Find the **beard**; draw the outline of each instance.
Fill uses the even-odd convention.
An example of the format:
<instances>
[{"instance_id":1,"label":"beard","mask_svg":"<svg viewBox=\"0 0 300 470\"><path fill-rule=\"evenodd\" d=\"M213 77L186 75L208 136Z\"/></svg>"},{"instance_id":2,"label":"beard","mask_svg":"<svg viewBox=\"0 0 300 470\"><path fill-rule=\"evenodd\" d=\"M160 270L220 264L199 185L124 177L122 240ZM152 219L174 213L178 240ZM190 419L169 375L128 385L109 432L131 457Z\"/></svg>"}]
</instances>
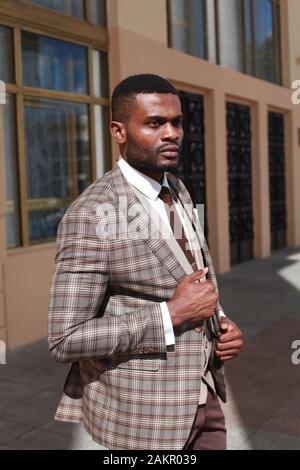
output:
<instances>
[{"instance_id":1,"label":"beard","mask_svg":"<svg viewBox=\"0 0 300 470\"><path fill-rule=\"evenodd\" d=\"M142 172L145 171L159 171L163 172L166 170L170 172L175 173L176 172L180 156L180 152L182 147L182 142L179 146L178 144L179 150L178 158L174 161L174 165L172 165L159 161L159 153L161 149L167 145L174 145L173 142L166 143L155 148L146 149L140 145L136 144L134 140L128 132L127 134L127 138L126 159L128 163L134 167Z\"/></svg>"}]
</instances>

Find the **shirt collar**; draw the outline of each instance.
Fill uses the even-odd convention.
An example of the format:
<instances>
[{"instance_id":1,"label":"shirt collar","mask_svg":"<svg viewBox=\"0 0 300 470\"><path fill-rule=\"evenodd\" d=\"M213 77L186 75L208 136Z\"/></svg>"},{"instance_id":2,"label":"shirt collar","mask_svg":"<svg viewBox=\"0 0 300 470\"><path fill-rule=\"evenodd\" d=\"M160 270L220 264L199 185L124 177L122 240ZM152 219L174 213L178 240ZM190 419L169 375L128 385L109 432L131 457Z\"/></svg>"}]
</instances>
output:
<instances>
[{"instance_id":1,"label":"shirt collar","mask_svg":"<svg viewBox=\"0 0 300 470\"><path fill-rule=\"evenodd\" d=\"M147 197L151 200L156 200L161 190L161 186L165 186L169 187L168 181L165 172L163 177L162 184L158 182L139 171L133 167L126 161L120 156L118 162L118 164L126 180Z\"/></svg>"}]
</instances>

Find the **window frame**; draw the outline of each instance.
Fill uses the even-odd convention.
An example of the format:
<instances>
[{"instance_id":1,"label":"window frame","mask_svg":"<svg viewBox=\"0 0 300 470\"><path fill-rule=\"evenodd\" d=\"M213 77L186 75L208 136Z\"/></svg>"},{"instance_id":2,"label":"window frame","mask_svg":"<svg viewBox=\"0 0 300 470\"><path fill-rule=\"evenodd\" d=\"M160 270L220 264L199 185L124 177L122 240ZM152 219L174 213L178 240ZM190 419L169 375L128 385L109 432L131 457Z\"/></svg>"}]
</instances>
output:
<instances>
[{"instance_id":1,"label":"window frame","mask_svg":"<svg viewBox=\"0 0 300 470\"><path fill-rule=\"evenodd\" d=\"M280 13L280 0L269 0L272 6L272 15L273 33L272 37L273 47L273 81L264 78L262 80L282 86L282 47L281 36ZM242 50L243 56L242 61L243 69L243 73L256 77L256 38L254 6L254 0L249 0L250 4L250 23L251 47L252 51L251 56L251 65L252 71L249 70L246 51L247 40L246 35L246 11L245 0L241 0L242 14L241 22L242 34ZM216 51L216 64L221 66L220 39L219 8L219 0L206 0L203 4L204 25L205 29L204 33L205 43L205 55L204 60L208 60L208 35L207 12L206 1L214 1L215 42ZM167 22L168 48L176 48L171 44L173 43L172 30L171 0L167 0ZM192 53L184 52L190 55Z\"/></svg>"},{"instance_id":2,"label":"window frame","mask_svg":"<svg viewBox=\"0 0 300 470\"><path fill-rule=\"evenodd\" d=\"M208 60L208 28L207 11L206 0L203 0L202 8L202 12L204 21L204 29L203 34L204 42L203 40L204 57L200 57L185 51L179 51L185 53L197 58L204 60ZM171 13L172 11L171 0L167 0L166 4L167 12L167 44L169 48L177 49L172 45L173 41L172 21L172 17Z\"/></svg>"},{"instance_id":3,"label":"window frame","mask_svg":"<svg viewBox=\"0 0 300 470\"><path fill-rule=\"evenodd\" d=\"M107 59L109 64L107 33L106 28L93 25L87 26L87 22L31 3L27 0L17 0L22 8L14 6L6 7L6 14L2 14L9 0L2 0L0 4L0 25L12 28L13 48L13 55L15 83L6 83L6 93L15 96L15 106L17 150L17 164L19 199L20 241L20 245L16 247L7 247L8 251L18 250L36 245L36 241L29 241L29 235L28 204L26 182L25 142L24 129L24 101L25 97L52 99L82 104L87 104L89 121L91 181L96 179L96 135L94 113L95 106L100 105L109 112L109 97L97 97L94 92L93 73L93 49L107 53ZM50 37L87 48L87 75L88 87L87 94L83 95L69 92L23 86L22 79L22 54L21 31L27 31L38 35ZM105 171L111 167L111 140L108 134L103 144L105 148ZM48 16L60 17L60 21L56 23L55 29L51 21L48 27L44 26ZM41 24L33 24L32 19L29 23L30 10L33 14L33 19L36 19L37 15L41 17ZM77 25L77 35L70 34L69 30L76 21ZM94 39L94 29L102 31L105 29L105 34ZM53 239L43 239L38 245L49 244ZM91 28L92 32L90 35L85 33ZM5 207L9 202L5 200Z\"/></svg>"}]
</instances>

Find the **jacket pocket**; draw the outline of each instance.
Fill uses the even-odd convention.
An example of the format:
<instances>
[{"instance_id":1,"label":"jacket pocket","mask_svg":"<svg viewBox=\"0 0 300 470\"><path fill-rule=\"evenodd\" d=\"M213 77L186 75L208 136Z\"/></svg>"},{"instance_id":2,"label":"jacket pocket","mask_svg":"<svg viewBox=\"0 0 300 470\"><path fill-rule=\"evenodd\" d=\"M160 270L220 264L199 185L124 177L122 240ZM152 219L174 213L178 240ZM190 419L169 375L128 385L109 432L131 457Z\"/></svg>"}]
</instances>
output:
<instances>
[{"instance_id":1,"label":"jacket pocket","mask_svg":"<svg viewBox=\"0 0 300 470\"><path fill-rule=\"evenodd\" d=\"M159 370L161 361L158 359L150 359L152 358L147 359L143 358L144 359L140 359L134 358L136 359L131 359L125 362L120 362L117 367L117 369L127 369L145 371L152 371L154 372Z\"/></svg>"}]
</instances>

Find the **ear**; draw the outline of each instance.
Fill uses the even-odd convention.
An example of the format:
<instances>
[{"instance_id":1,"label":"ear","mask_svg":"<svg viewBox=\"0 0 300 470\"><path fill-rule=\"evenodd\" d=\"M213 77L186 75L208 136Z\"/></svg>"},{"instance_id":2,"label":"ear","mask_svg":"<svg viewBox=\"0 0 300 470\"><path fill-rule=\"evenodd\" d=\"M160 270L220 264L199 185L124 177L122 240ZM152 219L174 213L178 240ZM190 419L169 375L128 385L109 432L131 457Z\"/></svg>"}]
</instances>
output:
<instances>
[{"instance_id":1,"label":"ear","mask_svg":"<svg viewBox=\"0 0 300 470\"><path fill-rule=\"evenodd\" d=\"M127 137L126 129L124 124L120 122L116 121L111 121L110 126L110 130L112 137L119 145L124 144L126 143Z\"/></svg>"}]
</instances>

